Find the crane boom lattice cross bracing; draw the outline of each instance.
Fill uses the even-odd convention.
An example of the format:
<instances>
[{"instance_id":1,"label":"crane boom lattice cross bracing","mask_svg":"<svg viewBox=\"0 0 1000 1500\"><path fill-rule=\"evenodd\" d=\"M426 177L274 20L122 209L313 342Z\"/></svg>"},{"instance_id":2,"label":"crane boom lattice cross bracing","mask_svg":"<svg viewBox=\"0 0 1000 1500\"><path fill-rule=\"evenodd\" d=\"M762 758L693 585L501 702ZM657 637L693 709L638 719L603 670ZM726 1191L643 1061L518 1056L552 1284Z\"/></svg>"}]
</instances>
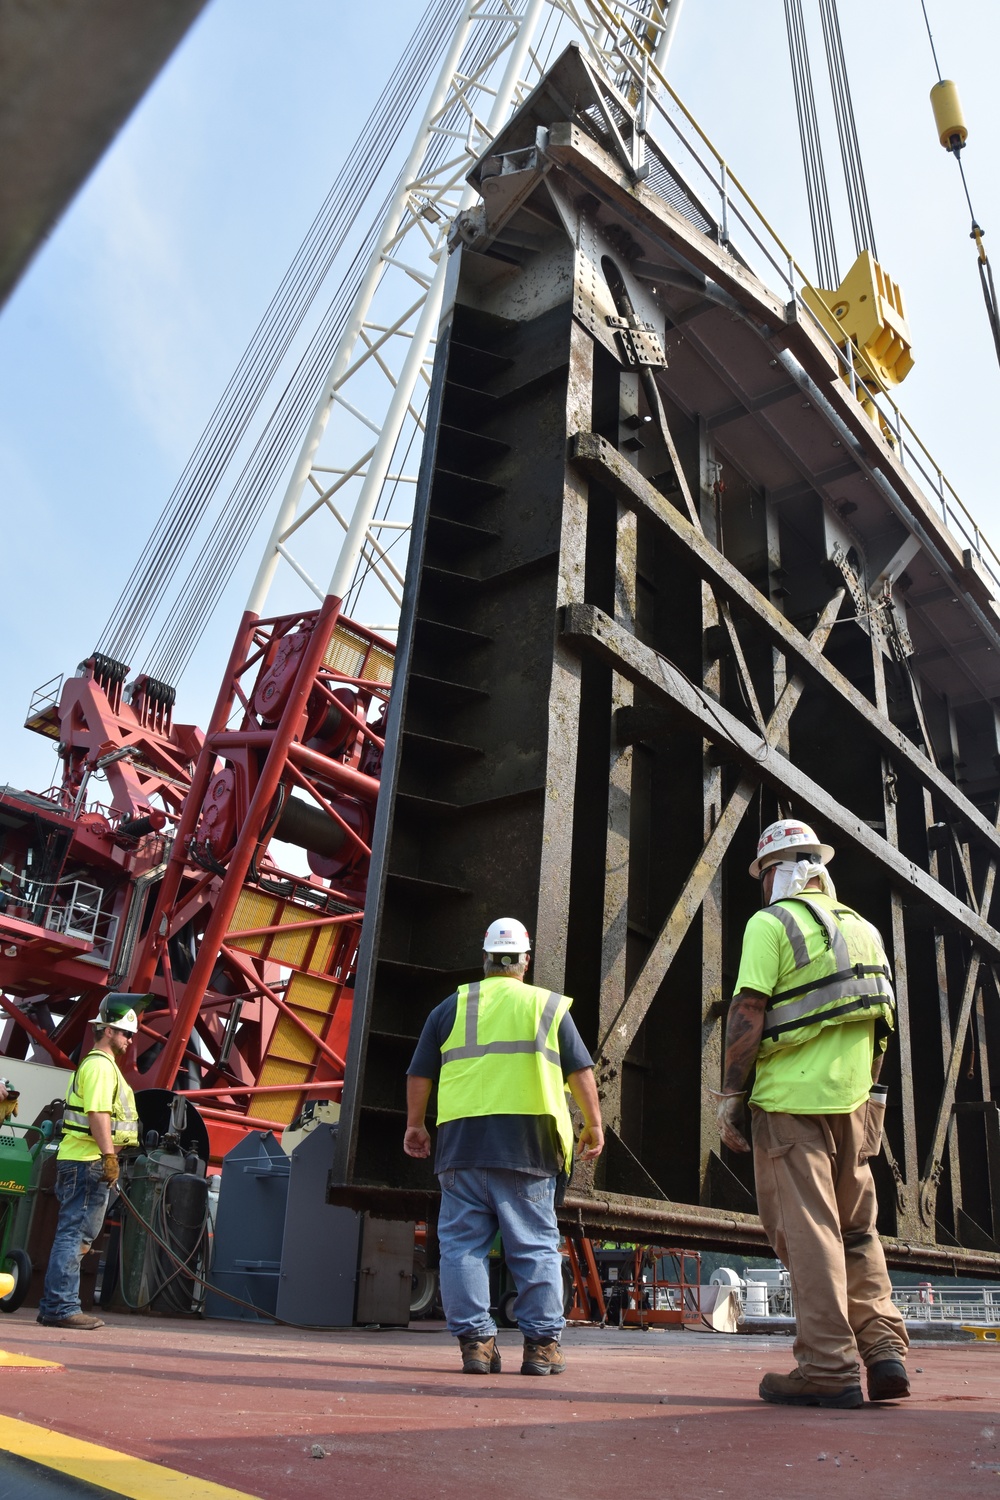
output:
<instances>
[{"instance_id":1,"label":"crane boom lattice cross bracing","mask_svg":"<svg viewBox=\"0 0 1000 1500\"><path fill-rule=\"evenodd\" d=\"M150 646L155 612L165 613L162 595L192 540L195 520L167 510L99 645L112 657L133 662L144 639L150 676L176 683L230 574L272 505L274 516L248 604L254 609L284 609L320 601L329 589L347 596L350 610L376 628L394 629L402 591L407 540L449 228L459 210L473 202L465 178L486 144L568 41L576 39L609 90L603 109L608 119L635 103L638 128L628 147L637 173L651 172L660 192L687 211L698 201L705 226L717 224L724 243L737 233L742 258L813 319L808 277L671 90L663 73L682 5L648 0L613 11L601 0L435 1L422 18L407 49L405 76L399 69L369 118L341 176L339 239L319 215L296 261L298 300L284 284L264 322L274 342L278 307L294 307L300 320L329 268L346 266L330 307L243 467ZM935 463L892 401L877 402L846 355L850 334L832 325L830 341L839 345L843 377L895 438L898 452L987 569L1000 575L1000 567ZM208 427L177 494L196 493L203 508L221 487L238 438L230 427ZM387 148L421 83L427 95L406 159L396 170ZM372 199L367 175L377 171L382 203L361 240L349 243L342 224ZM646 131L669 143L684 171L686 191L645 152ZM232 383L248 422L264 397L266 386L247 388L237 372ZM244 359L255 370L271 370L265 355L253 344Z\"/></svg>"}]
</instances>

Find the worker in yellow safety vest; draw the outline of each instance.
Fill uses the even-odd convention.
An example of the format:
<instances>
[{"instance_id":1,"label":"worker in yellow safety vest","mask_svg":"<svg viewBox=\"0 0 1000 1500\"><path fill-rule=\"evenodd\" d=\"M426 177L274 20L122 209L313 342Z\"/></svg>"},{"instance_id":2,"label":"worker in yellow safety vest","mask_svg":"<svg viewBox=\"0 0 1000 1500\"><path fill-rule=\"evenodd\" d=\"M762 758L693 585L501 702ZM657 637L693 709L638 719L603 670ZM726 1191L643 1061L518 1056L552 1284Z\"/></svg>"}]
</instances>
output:
<instances>
[{"instance_id":1,"label":"worker in yellow safety vest","mask_svg":"<svg viewBox=\"0 0 1000 1500\"><path fill-rule=\"evenodd\" d=\"M880 1151L887 1090L877 1081L896 1013L889 966L878 930L838 898L826 867L834 852L799 820L782 819L763 830L750 874L761 881L764 905L747 923L734 999L728 1015L723 1085L715 1094L721 1139L732 1151L749 1152L744 1123L745 1081L756 1066L750 1105L758 1209L771 1245L790 1273L796 1324L796 1370L789 1376L766 1373L758 1389L763 1400L776 1404L846 1408L863 1405L858 1355L865 1365L869 1401L893 1400L910 1395L904 1362L908 1341L903 1320L891 1300L891 1287L876 1227L877 1201L869 1162Z\"/></svg>"},{"instance_id":2,"label":"worker in yellow safety vest","mask_svg":"<svg viewBox=\"0 0 1000 1500\"><path fill-rule=\"evenodd\" d=\"M489 1255L498 1231L518 1293L512 1309L523 1336L522 1375L560 1374L566 1368L559 1341L564 1326L562 1268L555 1208L574 1163L574 1133L566 1096L568 1088L585 1121L575 1154L579 1160L594 1160L603 1148L603 1129L592 1061L570 1016L570 998L524 982L532 947L527 931L515 918L500 918L489 926L483 942L483 979L461 986L428 1015L407 1073L408 1118L403 1147L410 1157L429 1158L432 1142L424 1121L435 1080L438 1088L435 1170L442 1190L438 1228L442 1298L450 1332L458 1338L465 1374L496 1374L502 1367L490 1308Z\"/></svg>"},{"instance_id":3,"label":"worker in yellow safety vest","mask_svg":"<svg viewBox=\"0 0 1000 1500\"><path fill-rule=\"evenodd\" d=\"M104 998L93 1023L95 1042L70 1079L64 1109L55 1190L60 1211L36 1321L46 1326L82 1331L104 1327L103 1320L82 1311L80 1299L80 1263L101 1230L112 1184L119 1178L118 1151L139 1141L139 1124L133 1092L118 1067L138 1031L138 1014L153 999L151 994L111 993Z\"/></svg>"}]
</instances>

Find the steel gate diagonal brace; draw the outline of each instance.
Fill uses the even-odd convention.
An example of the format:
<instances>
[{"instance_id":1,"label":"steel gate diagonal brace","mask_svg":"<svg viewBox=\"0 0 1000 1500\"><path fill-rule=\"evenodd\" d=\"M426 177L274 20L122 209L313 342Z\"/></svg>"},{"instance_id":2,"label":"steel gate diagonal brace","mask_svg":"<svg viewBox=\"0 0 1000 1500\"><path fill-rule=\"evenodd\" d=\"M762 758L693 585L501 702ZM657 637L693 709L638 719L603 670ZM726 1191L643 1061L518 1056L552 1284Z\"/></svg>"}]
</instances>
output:
<instances>
[{"instance_id":1,"label":"steel gate diagonal brace","mask_svg":"<svg viewBox=\"0 0 1000 1500\"><path fill-rule=\"evenodd\" d=\"M1000 933L875 832L818 784L770 746L720 704L711 699L670 662L626 632L597 607L584 603L572 603L564 609L561 632L563 639L593 653L619 673L672 705L704 738L727 746L753 773L783 793L798 798L866 854L872 857L897 884L930 905L950 924L958 927L994 960L1000 958Z\"/></svg>"},{"instance_id":2,"label":"steel gate diagonal brace","mask_svg":"<svg viewBox=\"0 0 1000 1500\"><path fill-rule=\"evenodd\" d=\"M630 989L625 1002L599 1043L598 1068L619 1067L652 1003L723 859L757 790L757 778L745 772L729 798L713 830ZM781 740L805 687L800 677L789 679L767 724L767 742L773 746ZM839 612L846 590L840 589L827 604L809 639L817 649L822 649Z\"/></svg>"},{"instance_id":3,"label":"steel gate diagonal brace","mask_svg":"<svg viewBox=\"0 0 1000 1500\"><path fill-rule=\"evenodd\" d=\"M920 783L941 799L992 857L1000 856L1000 831L897 727L879 716L876 706L846 679L690 522L606 440L592 433L579 433L570 440L570 457L587 473L609 487L615 497L658 520L666 541L683 551L693 571L766 630L779 649L816 675L858 719L864 728L896 762L902 762Z\"/></svg>"}]
</instances>

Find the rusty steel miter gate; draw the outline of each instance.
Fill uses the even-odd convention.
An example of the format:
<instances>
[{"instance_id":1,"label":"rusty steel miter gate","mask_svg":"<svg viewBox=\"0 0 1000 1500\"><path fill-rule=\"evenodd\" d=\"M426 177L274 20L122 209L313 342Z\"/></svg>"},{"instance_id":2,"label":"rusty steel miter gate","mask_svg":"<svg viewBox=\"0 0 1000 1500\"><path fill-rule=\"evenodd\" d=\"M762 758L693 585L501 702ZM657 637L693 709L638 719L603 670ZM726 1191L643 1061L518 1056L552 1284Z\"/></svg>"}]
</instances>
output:
<instances>
[{"instance_id":1,"label":"rusty steel miter gate","mask_svg":"<svg viewBox=\"0 0 1000 1500\"><path fill-rule=\"evenodd\" d=\"M707 1088L719 1086L725 1027L745 923L760 898L746 871L761 827L781 813L807 817L836 848L837 891L881 927L894 970L899 1022L882 1077L890 1086L885 1149L875 1165L887 1251L894 1264L1000 1274L1000 1121L989 1074L1000 1065L994 884L998 854L1000 618L978 562L937 519L893 442L843 377L836 350L796 302L786 306L751 272L619 95L570 47L471 174L483 201L455 225L409 564L331 1197L407 1214L434 1213L432 1169L402 1155L405 1068L427 1012L479 966L480 933L500 913L521 917L535 937L534 981L574 996L573 1016L595 1057L609 1143L592 1176L577 1171L566 1199L567 1225L761 1252L750 1162L721 1148Z\"/></svg>"}]
</instances>

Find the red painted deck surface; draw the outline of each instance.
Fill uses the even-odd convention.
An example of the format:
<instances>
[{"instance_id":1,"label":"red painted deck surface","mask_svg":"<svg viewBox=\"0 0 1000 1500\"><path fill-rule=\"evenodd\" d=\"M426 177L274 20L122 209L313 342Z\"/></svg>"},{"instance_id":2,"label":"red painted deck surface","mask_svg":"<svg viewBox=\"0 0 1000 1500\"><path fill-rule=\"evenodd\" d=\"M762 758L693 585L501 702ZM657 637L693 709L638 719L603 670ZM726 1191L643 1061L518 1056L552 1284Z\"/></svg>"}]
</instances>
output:
<instances>
[{"instance_id":1,"label":"red painted deck surface","mask_svg":"<svg viewBox=\"0 0 1000 1500\"><path fill-rule=\"evenodd\" d=\"M347 1331L325 1334L216 1322L184 1322L109 1315L107 1328L89 1336L42 1329L24 1309L0 1322L1 1347L64 1362L65 1372L0 1371L0 1405L5 1413L235 1487L266 1500L356 1500L483 1500L562 1493L580 1500L665 1496L694 1500L722 1495L767 1500L870 1494L881 1500L930 1494L941 1498L1000 1495L1000 1345L915 1345L909 1363L915 1396L905 1402L847 1413L765 1407L755 1394L763 1371L791 1369L790 1339L570 1328L566 1333L567 1373L536 1380L518 1375L520 1344L513 1332L501 1336L511 1373L485 1378L461 1377L448 1334L425 1323L410 1331Z\"/></svg>"}]
</instances>

